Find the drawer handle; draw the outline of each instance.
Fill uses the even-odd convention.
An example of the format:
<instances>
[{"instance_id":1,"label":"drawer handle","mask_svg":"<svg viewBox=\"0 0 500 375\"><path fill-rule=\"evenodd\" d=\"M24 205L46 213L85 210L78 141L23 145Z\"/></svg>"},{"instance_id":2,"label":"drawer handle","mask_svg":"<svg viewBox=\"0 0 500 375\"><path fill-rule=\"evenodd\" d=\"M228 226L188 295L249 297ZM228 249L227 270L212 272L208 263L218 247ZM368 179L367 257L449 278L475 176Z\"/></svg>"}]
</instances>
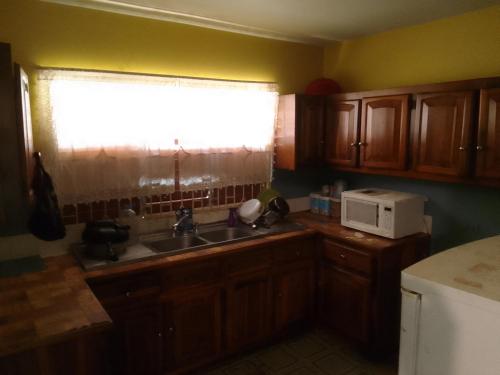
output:
<instances>
[{"instance_id":1,"label":"drawer handle","mask_svg":"<svg viewBox=\"0 0 500 375\"><path fill-rule=\"evenodd\" d=\"M161 338L162 337L162 333L160 331L159 333L158 331L157 336Z\"/></svg>"},{"instance_id":2,"label":"drawer handle","mask_svg":"<svg viewBox=\"0 0 500 375\"><path fill-rule=\"evenodd\" d=\"M128 290L125 294L126 297L130 297L131 296L131 292L129 291Z\"/></svg>"},{"instance_id":3,"label":"drawer handle","mask_svg":"<svg viewBox=\"0 0 500 375\"><path fill-rule=\"evenodd\" d=\"M296 251L296 255L297 257L301 255L301 252L300 251Z\"/></svg>"},{"instance_id":4,"label":"drawer handle","mask_svg":"<svg viewBox=\"0 0 500 375\"><path fill-rule=\"evenodd\" d=\"M174 328L173 327L169 327L168 330L171 334L172 333L174 332Z\"/></svg>"},{"instance_id":5,"label":"drawer handle","mask_svg":"<svg viewBox=\"0 0 500 375\"><path fill-rule=\"evenodd\" d=\"M340 255L340 256L342 259L346 259L346 254L345 256L342 252Z\"/></svg>"}]
</instances>

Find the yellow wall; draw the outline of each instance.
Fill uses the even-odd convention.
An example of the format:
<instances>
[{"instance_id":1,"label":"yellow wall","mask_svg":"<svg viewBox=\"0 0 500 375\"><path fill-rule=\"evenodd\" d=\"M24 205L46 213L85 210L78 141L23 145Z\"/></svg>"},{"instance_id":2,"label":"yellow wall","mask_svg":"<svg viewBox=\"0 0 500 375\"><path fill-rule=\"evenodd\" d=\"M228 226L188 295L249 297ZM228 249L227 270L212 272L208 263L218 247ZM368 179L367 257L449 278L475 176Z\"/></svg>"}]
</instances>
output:
<instances>
[{"instance_id":1,"label":"yellow wall","mask_svg":"<svg viewBox=\"0 0 500 375\"><path fill-rule=\"evenodd\" d=\"M383 88L493 76L500 76L500 5L416 26L398 29L341 43L335 43L325 48L324 59L324 75L339 82L344 91L353 91Z\"/></svg>"},{"instance_id":2,"label":"yellow wall","mask_svg":"<svg viewBox=\"0 0 500 375\"><path fill-rule=\"evenodd\" d=\"M15 60L29 69L38 66L68 67L206 77L278 82L282 93L302 91L308 82L322 75L322 59L323 49L319 47L253 37L155 20L103 12L30 0L0 0L0 41L11 43Z\"/></svg>"}]
</instances>

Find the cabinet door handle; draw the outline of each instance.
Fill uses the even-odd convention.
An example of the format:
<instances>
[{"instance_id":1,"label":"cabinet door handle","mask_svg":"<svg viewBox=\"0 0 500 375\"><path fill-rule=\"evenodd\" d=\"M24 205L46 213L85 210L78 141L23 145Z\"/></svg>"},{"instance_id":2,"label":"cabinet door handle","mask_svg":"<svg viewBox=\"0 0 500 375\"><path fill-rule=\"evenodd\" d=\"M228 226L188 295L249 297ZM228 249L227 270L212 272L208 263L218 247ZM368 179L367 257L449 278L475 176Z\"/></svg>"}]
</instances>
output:
<instances>
[{"instance_id":1,"label":"cabinet door handle","mask_svg":"<svg viewBox=\"0 0 500 375\"><path fill-rule=\"evenodd\" d=\"M301 254L301 252L297 250L295 254L296 254L296 255L298 258Z\"/></svg>"},{"instance_id":2,"label":"cabinet door handle","mask_svg":"<svg viewBox=\"0 0 500 375\"><path fill-rule=\"evenodd\" d=\"M350 142L350 147L355 147L358 145L354 142L352 142L351 144Z\"/></svg>"},{"instance_id":3,"label":"cabinet door handle","mask_svg":"<svg viewBox=\"0 0 500 375\"><path fill-rule=\"evenodd\" d=\"M174 332L174 327L169 327L168 330L171 334L172 333Z\"/></svg>"},{"instance_id":4,"label":"cabinet door handle","mask_svg":"<svg viewBox=\"0 0 500 375\"><path fill-rule=\"evenodd\" d=\"M365 145L365 143L364 142L360 142L359 141L358 146L360 146L360 147Z\"/></svg>"},{"instance_id":5,"label":"cabinet door handle","mask_svg":"<svg viewBox=\"0 0 500 375\"><path fill-rule=\"evenodd\" d=\"M483 149L483 147L481 145L477 145L476 148L477 151L482 151Z\"/></svg>"},{"instance_id":6,"label":"cabinet door handle","mask_svg":"<svg viewBox=\"0 0 500 375\"><path fill-rule=\"evenodd\" d=\"M464 151L465 149L465 147L461 146L459 146L458 149L460 151Z\"/></svg>"},{"instance_id":7,"label":"cabinet door handle","mask_svg":"<svg viewBox=\"0 0 500 375\"><path fill-rule=\"evenodd\" d=\"M131 292L130 291L126 291L125 294L126 297L130 297L131 296Z\"/></svg>"},{"instance_id":8,"label":"cabinet door handle","mask_svg":"<svg viewBox=\"0 0 500 375\"><path fill-rule=\"evenodd\" d=\"M343 260L344 259L346 258L346 255L341 253L340 256Z\"/></svg>"},{"instance_id":9,"label":"cabinet door handle","mask_svg":"<svg viewBox=\"0 0 500 375\"><path fill-rule=\"evenodd\" d=\"M157 336L161 338L162 337L162 333L160 331L159 333L158 331Z\"/></svg>"}]
</instances>

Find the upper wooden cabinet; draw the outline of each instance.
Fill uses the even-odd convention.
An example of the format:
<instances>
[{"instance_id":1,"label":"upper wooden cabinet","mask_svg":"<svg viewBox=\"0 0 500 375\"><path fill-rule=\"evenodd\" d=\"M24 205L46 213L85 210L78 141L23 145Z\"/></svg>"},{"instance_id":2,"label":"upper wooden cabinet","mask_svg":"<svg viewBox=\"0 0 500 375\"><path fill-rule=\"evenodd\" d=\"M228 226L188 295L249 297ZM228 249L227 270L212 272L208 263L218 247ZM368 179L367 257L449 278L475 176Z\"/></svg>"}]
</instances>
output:
<instances>
[{"instance_id":1,"label":"upper wooden cabinet","mask_svg":"<svg viewBox=\"0 0 500 375\"><path fill-rule=\"evenodd\" d=\"M409 95L399 95L395 96L388 96L362 99L362 110L361 135L359 144L360 150L360 166L365 167L402 170L406 168L407 154L408 132L409 125L408 118L408 109Z\"/></svg>"},{"instance_id":2,"label":"upper wooden cabinet","mask_svg":"<svg viewBox=\"0 0 500 375\"><path fill-rule=\"evenodd\" d=\"M471 149L472 117L472 108L473 91L468 91L459 92L437 93L417 95L416 120L413 137L413 166L416 171L437 174L457 176L464 176L468 174Z\"/></svg>"},{"instance_id":3,"label":"upper wooden cabinet","mask_svg":"<svg viewBox=\"0 0 500 375\"><path fill-rule=\"evenodd\" d=\"M348 101L341 101L335 100L329 97L326 104L325 131L325 161L334 166L343 166L354 167L358 164L359 120L359 111L360 105L358 100Z\"/></svg>"},{"instance_id":4,"label":"upper wooden cabinet","mask_svg":"<svg viewBox=\"0 0 500 375\"><path fill-rule=\"evenodd\" d=\"M280 96L278 110L276 136L276 152L275 167L280 169L295 170L298 166L307 165L314 165L322 163L323 157L324 123L324 104L325 98L321 96L311 96L305 95L292 94Z\"/></svg>"},{"instance_id":5,"label":"upper wooden cabinet","mask_svg":"<svg viewBox=\"0 0 500 375\"><path fill-rule=\"evenodd\" d=\"M481 90L480 96L479 123L476 148L477 152L476 165L476 174L478 177L495 178L500 178L500 88L495 89Z\"/></svg>"}]
</instances>

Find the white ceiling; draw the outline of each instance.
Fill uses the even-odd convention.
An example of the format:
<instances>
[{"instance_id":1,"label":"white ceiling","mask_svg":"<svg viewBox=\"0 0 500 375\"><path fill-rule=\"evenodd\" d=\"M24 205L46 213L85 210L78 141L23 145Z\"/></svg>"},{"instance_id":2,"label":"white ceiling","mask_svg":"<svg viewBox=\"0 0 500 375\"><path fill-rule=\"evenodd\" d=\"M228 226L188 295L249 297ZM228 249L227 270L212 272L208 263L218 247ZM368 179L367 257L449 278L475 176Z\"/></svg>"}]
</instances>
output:
<instances>
[{"instance_id":1,"label":"white ceiling","mask_svg":"<svg viewBox=\"0 0 500 375\"><path fill-rule=\"evenodd\" d=\"M44 0L46 1L86 7L159 19L273 38L321 44L326 41L350 39L395 28L423 23L433 20L459 14L500 3L500 0Z\"/></svg>"}]
</instances>

